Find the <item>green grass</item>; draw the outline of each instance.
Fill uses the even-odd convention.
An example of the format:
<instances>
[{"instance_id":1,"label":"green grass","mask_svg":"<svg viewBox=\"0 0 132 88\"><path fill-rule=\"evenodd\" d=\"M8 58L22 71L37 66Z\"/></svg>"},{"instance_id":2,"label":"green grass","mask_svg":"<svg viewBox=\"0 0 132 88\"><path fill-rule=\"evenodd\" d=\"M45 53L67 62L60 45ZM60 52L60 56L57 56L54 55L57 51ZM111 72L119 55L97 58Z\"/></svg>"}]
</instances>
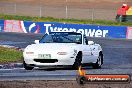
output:
<instances>
[{"instance_id":1,"label":"green grass","mask_svg":"<svg viewBox=\"0 0 132 88\"><path fill-rule=\"evenodd\" d=\"M14 49L2 47L0 45L0 63L4 63L15 62L22 61L22 51L19 51Z\"/></svg>"},{"instance_id":2,"label":"green grass","mask_svg":"<svg viewBox=\"0 0 132 88\"><path fill-rule=\"evenodd\" d=\"M21 20L28 21L43 22L61 22L66 23L81 24L91 24L102 25L117 26L132 26L132 22L117 22L113 21L101 20L95 20L93 21L88 19L84 20L74 19L61 19L49 17L37 17L23 16L12 15L8 15L0 14L0 19L9 20Z\"/></svg>"}]
</instances>

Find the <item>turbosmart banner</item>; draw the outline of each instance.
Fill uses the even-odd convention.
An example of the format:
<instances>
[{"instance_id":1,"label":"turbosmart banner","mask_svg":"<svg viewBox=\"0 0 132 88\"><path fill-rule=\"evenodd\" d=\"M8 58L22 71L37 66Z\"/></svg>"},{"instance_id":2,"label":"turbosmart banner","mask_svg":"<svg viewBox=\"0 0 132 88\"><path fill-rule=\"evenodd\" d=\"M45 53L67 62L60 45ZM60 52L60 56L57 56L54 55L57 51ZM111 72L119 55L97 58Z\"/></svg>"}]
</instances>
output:
<instances>
[{"instance_id":1,"label":"turbosmart banner","mask_svg":"<svg viewBox=\"0 0 132 88\"><path fill-rule=\"evenodd\" d=\"M93 25L77 24L67 24L63 23L47 22L36 22L20 21L14 21L14 24L13 21L11 22L8 21L10 20L6 21L5 22L4 31L7 32L7 31L9 32L13 31L14 32L16 31L26 33L42 33L57 32L80 32L84 34L86 34L86 36L95 37L102 37L117 38L126 38L127 28L128 27L122 26L123 27L117 26L107 26ZM9 23L11 27L7 27L9 26ZM13 24L10 24L11 23ZM14 29L11 29L12 28Z\"/></svg>"}]
</instances>

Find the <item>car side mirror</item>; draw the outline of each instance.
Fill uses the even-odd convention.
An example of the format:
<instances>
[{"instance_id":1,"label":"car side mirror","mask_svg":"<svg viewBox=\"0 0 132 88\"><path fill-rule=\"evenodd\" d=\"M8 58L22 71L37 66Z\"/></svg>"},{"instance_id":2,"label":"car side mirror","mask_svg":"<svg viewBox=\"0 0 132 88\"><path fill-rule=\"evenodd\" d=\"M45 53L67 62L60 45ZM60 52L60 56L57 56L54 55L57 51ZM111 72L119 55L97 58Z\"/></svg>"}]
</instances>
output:
<instances>
[{"instance_id":1,"label":"car side mirror","mask_svg":"<svg viewBox=\"0 0 132 88\"><path fill-rule=\"evenodd\" d=\"M39 44L39 40L35 40L34 42L35 44Z\"/></svg>"},{"instance_id":2,"label":"car side mirror","mask_svg":"<svg viewBox=\"0 0 132 88\"><path fill-rule=\"evenodd\" d=\"M88 41L88 45L91 45L95 44L93 41Z\"/></svg>"}]
</instances>

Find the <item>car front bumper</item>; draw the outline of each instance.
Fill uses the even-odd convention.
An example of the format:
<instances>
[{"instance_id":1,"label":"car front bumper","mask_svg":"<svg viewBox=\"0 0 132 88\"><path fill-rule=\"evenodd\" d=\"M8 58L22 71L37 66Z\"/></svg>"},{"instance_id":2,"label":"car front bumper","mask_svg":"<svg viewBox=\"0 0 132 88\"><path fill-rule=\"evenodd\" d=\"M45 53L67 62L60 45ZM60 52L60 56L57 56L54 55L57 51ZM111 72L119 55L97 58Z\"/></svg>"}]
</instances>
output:
<instances>
[{"instance_id":1,"label":"car front bumper","mask_svg":"<svg viewBox=\"0 0 132 88\"><path fill-rule=\"evenodd\" d=\"M52 56L55 58L53 59L54 58L50 59L40 59L36 57L38 56L31 55L33 56L25 55L24 56L24 60L26 64L38 66L52 66L63 65L61 66L66 65L73 65L75 61L76 57L77 56L74 56L71 54L67 55L60 55Z\"/></svg>"}]
</instances>

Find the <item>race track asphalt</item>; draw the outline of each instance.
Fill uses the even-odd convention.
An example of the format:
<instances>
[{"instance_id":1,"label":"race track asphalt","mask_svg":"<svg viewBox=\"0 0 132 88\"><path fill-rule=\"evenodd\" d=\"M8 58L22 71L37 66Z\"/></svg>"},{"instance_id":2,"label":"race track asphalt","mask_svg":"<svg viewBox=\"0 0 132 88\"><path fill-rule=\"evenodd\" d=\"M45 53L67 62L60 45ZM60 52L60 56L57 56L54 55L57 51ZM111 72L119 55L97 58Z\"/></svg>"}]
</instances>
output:
<instances>
[{"instance_id":1,"label":"race track asphalt","mask_svg":"<svg viewBox=\"0 0 132 88\"><path fill-rule=\"evenodd\" d=\"M102 46L104 55L104 63L101 69L93 69L90 67L85 67L87 68L86 71L87 74L128 74L132 75L132 40L120 39L99 38L98 38L89 38L87 39L95 41L95 43L99 43ZM42 80L46 79L53 80L75 80L77 74L77 70L63 69L56 69L49 71L46 69L35 69L31 71L27 71L22 68L16 68L14 69L0 69L0 80L26 80L30 79L35 80L35 79L37 80L42 79ZM0 33L0 45L9 45L16 46L22 48L24 48L29 44L33 43L35 39L39 39L44 35L42 34L31 34L13 33Z\"/></svg>"}]
</instances>

